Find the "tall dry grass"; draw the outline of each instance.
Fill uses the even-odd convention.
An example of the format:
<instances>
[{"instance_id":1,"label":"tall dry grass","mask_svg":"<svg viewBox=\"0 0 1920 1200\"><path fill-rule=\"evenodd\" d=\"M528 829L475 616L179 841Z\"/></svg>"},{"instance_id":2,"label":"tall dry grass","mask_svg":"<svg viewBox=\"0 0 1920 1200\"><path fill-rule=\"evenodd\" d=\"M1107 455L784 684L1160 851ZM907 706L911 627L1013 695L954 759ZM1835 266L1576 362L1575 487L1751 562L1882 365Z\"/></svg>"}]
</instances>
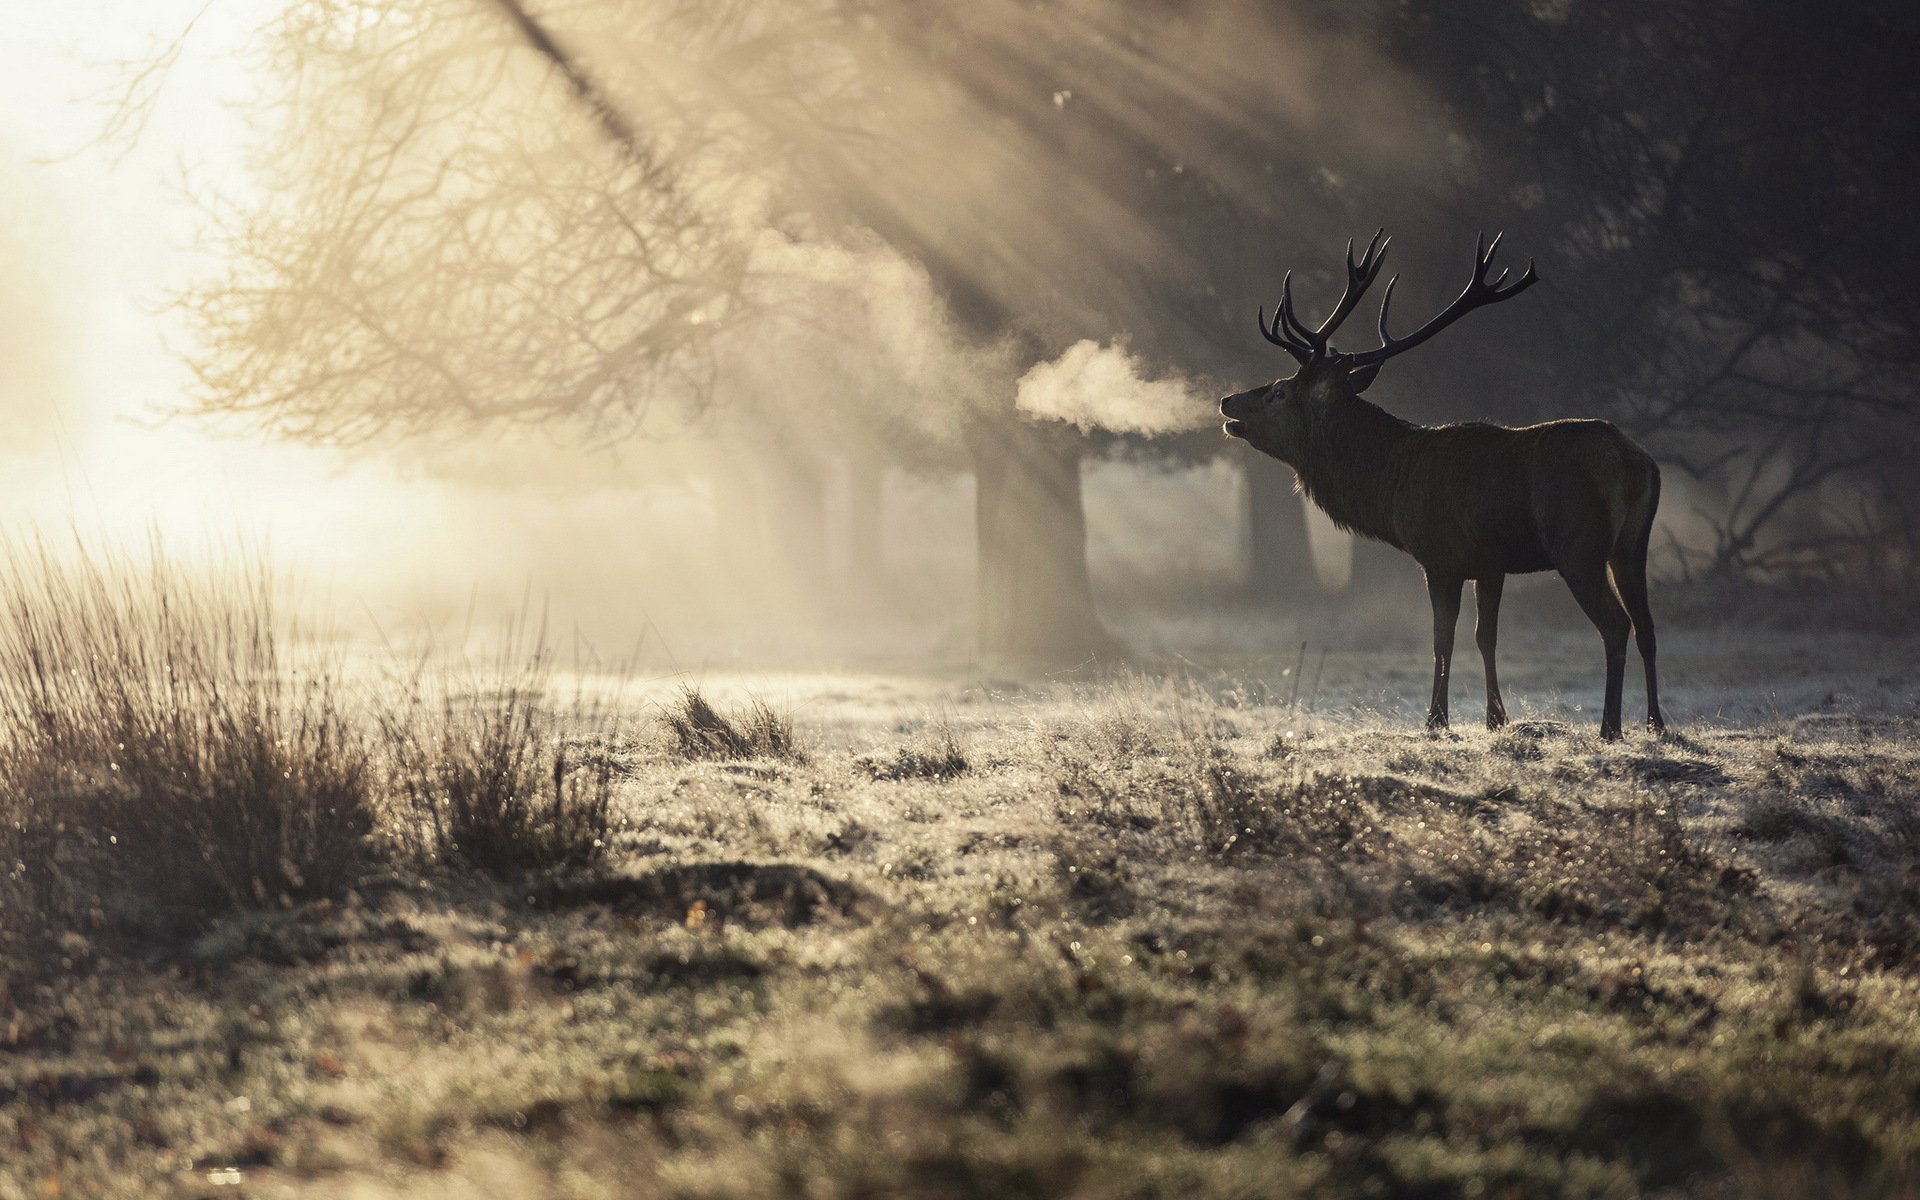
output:
<instances>
[{"instance_id":1,"label":"tall dry grass","mask_svg":"<svg viewBox=\"0 0 1920 1200\"><path fill-rule=\"evenodd\" d=\"M607 856L614 830L613 799L619 764L626 752L618 709L578 693L564 706L551 705L554 663L542 629L528 639L510 629L493 661L473 670L447 672L405 690L405 701L384 711L380 724L391 768L396 840L417 863L462 865L498 875L595 866Z\"/></svg>"},{"instance_id":2,"label":"tall dry grass","mask_svg":"<svg viewBox=\"0 0 1920 1200\"><path fill-rule=\"evenodd\" d=\"M295 660L276 610L274 577L263 565L242 561L190 574L154 545L144 558L87 551L64 556L41 544L8 550L0 590L0 833L8 911L31 934L131 919L190 920L210 912L337 893L372 868L378 765L373 747L344 704L338 672L324 659Z\"/></svg>"},{"instance_id":3,"label":"tall dry grass","mask_svg":"<svg viewBox=\"0 0 1920 1200\"><path fill-rule=\"evenodd\" d=\"M186 930L224 912L336 896L380 871L445 864L503 874L593 865L605 855L612 835L616 768L623 751L615 710L591 703L551 706L552 660L542 636L529 643L511 634L486 671L417 671L399 687L365 688L280 614L273 573L258 560L238 559L206 569L185 569L156 543L143 556L106 553L80 544L68 555L39 544L6 550L0 586L0 951L25 950L100 929Z\"/></svg>"},{"instance_id":4,"label":"tall dry grass","mask_svg":"<svg viewBox=\"0 0 1920 1200\"><path fill-rule=\"evenodd\" d=\"M694 684L683 685L675 701L663 707L658 717L670 754L686 760L772 758L801 762L807 757L797 738L791 717L778 711L760 697L748 697L745 706L730 717L717 710Z\"/></svg>"}]
</instances>

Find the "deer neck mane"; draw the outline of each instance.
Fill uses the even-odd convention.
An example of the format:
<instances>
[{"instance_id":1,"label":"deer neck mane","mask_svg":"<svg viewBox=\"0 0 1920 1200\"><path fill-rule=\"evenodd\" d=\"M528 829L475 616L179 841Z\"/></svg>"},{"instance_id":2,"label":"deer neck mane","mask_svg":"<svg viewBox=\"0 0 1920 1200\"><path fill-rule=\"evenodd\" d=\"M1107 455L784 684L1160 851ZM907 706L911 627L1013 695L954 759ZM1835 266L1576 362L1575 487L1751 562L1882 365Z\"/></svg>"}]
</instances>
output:
<instances>
[{"instance_id":1,"label":"deer neck mane","mask_svg":"<svg viewBox=\"0 0 1920 1200\"><path fill-rule=\"evenodd\" d=\"M1307 450L1296 470L1301 488L1339 527L1398 547L1399 543L1393 527L1394 498L1402 475L1403 448L1416 438L1421 427L1395 416L1357 396L1334 403L1323 418L1314 422L1308 433Z\"/></svg>"}]
</instances>

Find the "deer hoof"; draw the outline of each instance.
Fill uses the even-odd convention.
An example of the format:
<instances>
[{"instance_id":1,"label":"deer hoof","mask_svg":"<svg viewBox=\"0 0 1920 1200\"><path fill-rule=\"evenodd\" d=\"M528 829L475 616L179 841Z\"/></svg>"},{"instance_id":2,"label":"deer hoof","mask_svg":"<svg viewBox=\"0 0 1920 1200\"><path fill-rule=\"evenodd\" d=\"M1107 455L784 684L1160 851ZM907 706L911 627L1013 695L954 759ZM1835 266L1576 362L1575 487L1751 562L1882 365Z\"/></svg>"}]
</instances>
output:
<instances>
[{"instance_id":1,"label":"deer hoof","mask_svg":"<svg viewBox=\"0 0 1920 1200\"><path fill-rule=\"evenodd\" d=\"M1504 727L1508 722L1508 717L1504 709L1488 709L1485 726L1490 730L1498 730Z\"/></svg>"},{"instance_id":2,"label":"deer hoof","mask_svg":"<svg viewBox=\"0 0 1920 1200\"><path fill-rule=\"evenodd\" d=\"M1622 732L1618 723L1602 724L1600 735L1603 741L1612 742L1622 741Z\"/></svg>"},{"instance_id":3,"label":"deer hoof","mask_svg":"<svg viewBox=\"0 0 1920 1200\"><path fill-rule=\"evenodd\" d=\"M1448 715L1444 712L1435 711L1428 714L1425 727L1430 732L1438 732L1445 731L1449 726Z\"/></svg>"},{"instance_id":4,"label":"deer hoof","mask_svg":"<svg viewBox=\"0 0 1920 1200\"><path fill-rule=\"evenodd\" d=\"M1647 727L1650 733L1657 737L1664 736L1666 732L1666 725L1662 716L1655 714L1648 716Z\"/></svg>"}]
</instances>

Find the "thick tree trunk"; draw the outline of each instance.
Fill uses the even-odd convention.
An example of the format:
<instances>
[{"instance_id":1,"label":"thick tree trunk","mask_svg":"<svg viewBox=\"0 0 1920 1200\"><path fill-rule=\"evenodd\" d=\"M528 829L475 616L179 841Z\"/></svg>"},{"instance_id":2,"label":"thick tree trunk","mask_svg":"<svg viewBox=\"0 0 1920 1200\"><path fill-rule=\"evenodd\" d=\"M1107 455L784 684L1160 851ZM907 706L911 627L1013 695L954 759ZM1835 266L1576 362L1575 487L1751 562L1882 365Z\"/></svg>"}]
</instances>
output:
<instances>
[{"instance_id":1,"label":"thick tree trunk","mask_svg":"<svg viewBox=\"0 0 1920 1200\"><path fill-rule=\"evenodd\" d=\"M1249 453L1244 457L1247 588L1250 597L1259 602L1298 603L1320 598L1324 593L1315 566L1308 537L1303 499L1294 489L1294 473L1282 462L1261 454Z\"/></svg>"},{"instance_id":2,"label":"thick tree trunk","mask_svg":"<svg viewBox=\"0 0 1920 1200\"><path fill-rule=\"evenodd\" d=\"M1072 431L1014 418L974 418L964 431L975 474L979 644L982 653L1030 662L1071 663L1116 655L1119 645L1103 627L1095 609L1087 567L1085 522L1080 477L1080 445Z\"/></svg>"},{"instance_id":3,"label":"thick tree trunk","mask_svg":"<svg viewBox=\"0 0 1920 1200\"><path fill-rule=\"evenodd\" d=\"M821 465L774 446L747 443L739 447L727 468L712 475L720 560L739 585L771 590L786 602L810 605L827 589L833 576L827 554L826 479Z\"/></svg>"}]
</instances>

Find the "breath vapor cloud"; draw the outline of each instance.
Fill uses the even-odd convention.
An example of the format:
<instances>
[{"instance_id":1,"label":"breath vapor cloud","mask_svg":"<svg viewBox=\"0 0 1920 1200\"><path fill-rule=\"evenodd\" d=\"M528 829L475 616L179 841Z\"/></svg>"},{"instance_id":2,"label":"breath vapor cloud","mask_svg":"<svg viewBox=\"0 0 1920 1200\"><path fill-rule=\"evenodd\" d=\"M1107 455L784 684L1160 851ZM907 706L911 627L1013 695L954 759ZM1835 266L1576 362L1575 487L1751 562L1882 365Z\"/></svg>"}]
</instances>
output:
<instances>
[{"instance_id":1,"label":"breath vapor cloud","mask_svg":"<svg viewBox=\"0 0 1920 1200\"><path fill-rule=\"evenodd\" d=\"M1178 378L1151 380L1143 377L1142 365L1120 341L1105 346L1089 339L1076 343L1056 359L1033 366L1019 381L1016 399L1018 409L1030 415L1069 422L1083 429L1154 436L1195 430L1211 424L1216 418L1191 381Z\"/></svg>"}]
</instances>

